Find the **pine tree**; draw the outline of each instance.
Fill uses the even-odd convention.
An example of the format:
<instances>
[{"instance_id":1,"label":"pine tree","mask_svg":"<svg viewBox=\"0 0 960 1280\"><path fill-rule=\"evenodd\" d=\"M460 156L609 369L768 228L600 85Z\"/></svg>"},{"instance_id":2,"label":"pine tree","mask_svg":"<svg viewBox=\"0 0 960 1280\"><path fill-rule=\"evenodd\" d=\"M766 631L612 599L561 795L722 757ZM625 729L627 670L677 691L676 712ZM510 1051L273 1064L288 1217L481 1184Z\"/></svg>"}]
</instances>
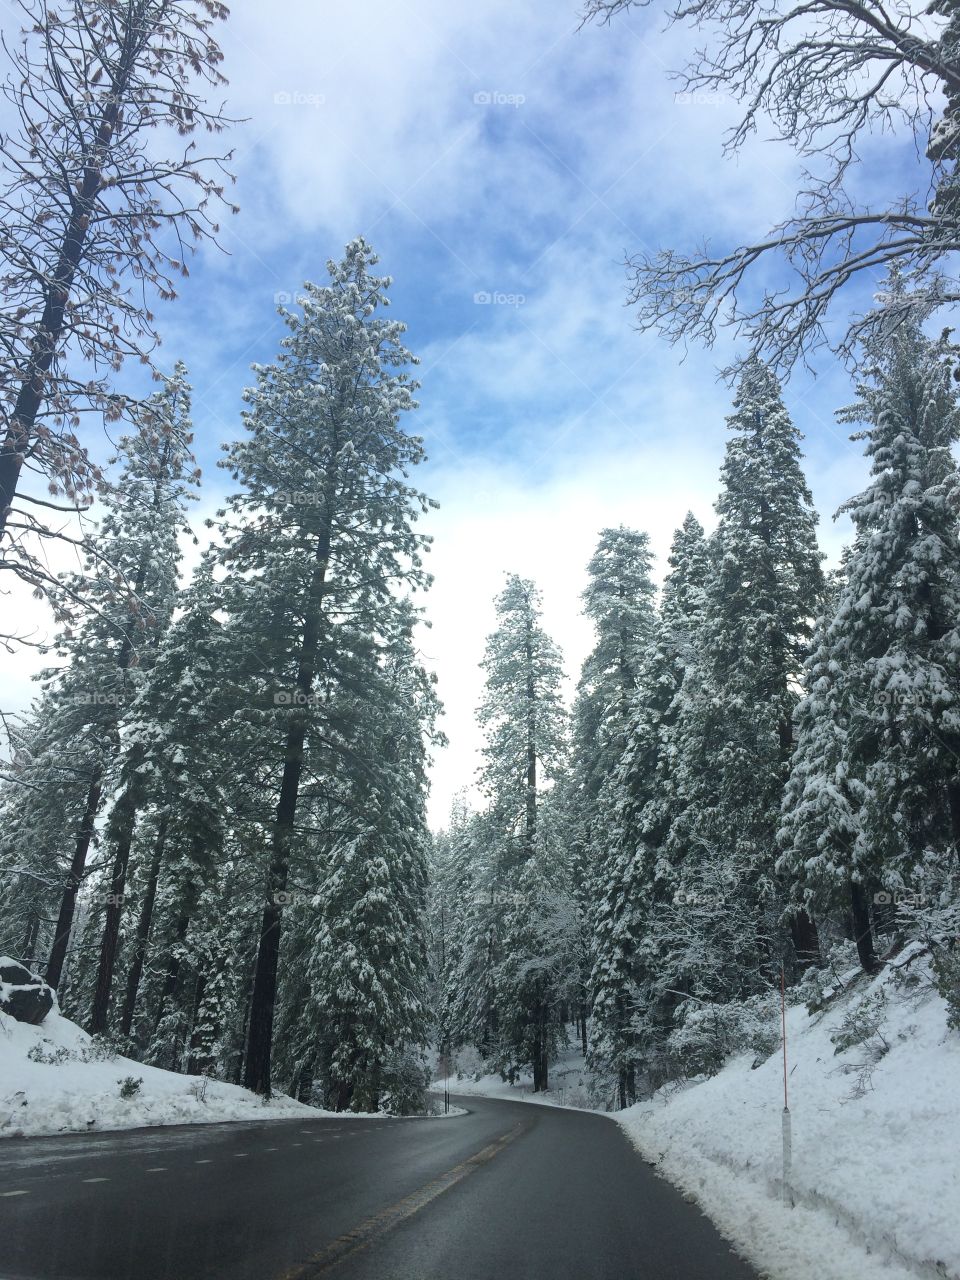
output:
<instances>
[{"instance_id":1,"label":"pine tree","mask_svg":"<svg viewBox=\"0 0 960 1280\"><path fill-rule=\"evenodd\" d=\"M59 852L68 838L73 845L62 887L46 972L48 982L59 985L68 949L78 893L86 877L87 859L102 801L120 746L120 729L170 619L174 606L181 549L179 539L186 528L185 506L197 478L190 449L189 389L184 367L179 363L165 387L136 408L135 431L121 439L117 461L121 464L116 483L103 494L104 513L82 573L63 575L57 590L83 607L79 622L63 628L56 645L63 666L46 674L44 694L36 712L52 750L61 749L77 798L72 807L78 814L70 837L65 831L52 848Z\"/></svg>"},{"instance_id":2,"label":"pine tree","mask_svg":"<svg viewBox=\"0 0 960 1280\"><path fill-rule=\"evenodd\" d=\"M489 637L482 666L486 674L485 694L477 715L486 735L481 781L511 839L515 865L532 853L536 836L538 793L543 781L556 777L565 756L565 721L560 690L563 676L559 651L541 627L541 600L534 583L511 574L496 603L497 627Z\"/></svg>"},{"instance_id":3,"label":"pine tree","mask_svg":"<svg viewBox=\"0 0 960 1280\"><path fill-rule=\"evenodd\" d=\"M425 733L431 733L438 706L429 680L415 660L409 639L404 637L381 659L380 699L365 699L369 721L360 748L368 766L357 776L342 830L319 889L320 927L310 961L319 1026L323 1027L323 1091L338 1109L376 1110L382 1105L405 1108L415 1101L406 1095L408 1066L428 1038L425 913L428 836L425 817L426 773Z\"/></svg>"},{"instance_id":4,"label":"pine tree","mask_svg":"<svg viewBox=\"0 0 960 1280\"><path fill-rule=\"evenodd\" d=\"M589 1052L596 1068L615 1071L621 1107L636 1100L636 1065L643 1054L649 1055L653 1039L668 1021L674 999L665 996L663 967L658 954L656 907L672 900L676 885L661 850L682 809L675 773L677 728L691 691L699 683L705 586L708 564L707 545L702 526L689 512L673 539L659 612L638 667L637 688L626 733L626 744L611 785L610 848L603 877L596 880L593 920L595 951L591 985L594 1019Z\"/></svg>"},{"instance_id":5,"label":"pine tree","mask_svg":"<svg viewBox=\"0 0 960 1280\"><path fill-rule=\"evenodd\" d=\"M340 263L329 263L330 285L305 284L299 314L283 313L290 331L276 363L256 369L258 385L247 393L247 438L231 446L225 464L243 489L230 501L230 517L223 527L227 610L262 626L255 648L262 681L272 681L281 741L280 778L272 825L271 850L251 1003L245 1084L268 1095L284 895L287 890L301 782L311 741L324 736L324 691L350 675L352 637L367 645L382 635L388 644L406 624L397 588L426 586L421 557L427 541L412 526L430 502L407 483L408 471L423 458L421 441L401 430L400 417L415 406L407 368L414 360L402 345L403 325L382 318L389 280L371 274L377 258L362 240L355 240Z\"/></svg>"},{"instance_id":6,"label":"pine tree","mask_svg":"<svg viewBox=\"0 0 960 1280\"><path fill-rule=\"evenodd\" d=\"M842 420L866 423L866 452L872 463L870 486L845 506L857 529L834 606L821 623L807 667L807 696L797 712L798 746L782 815L783 872L797 881L797 900L811 909L850 911L862 966L870 972L877 966L869 908L872 893L909 885L927 861L955 860L960 846L960 630L960 547L957 468L951 450L960 435L960 415L952 372L958 358L946 335L934 342L924 337L918 321L904 321L866 347L866 376L856 405L841 415ZM892 293L904 287L895 278Z\"/></svg>"},{"instance_id":7,"label":"pine tree","mask_svg":"<svg viewBox=\"0 0 960 1280\"><path fill-rule=\"evenodd\" d=\"M655 627L655 586L651 577L652 557L647 534L621 526L602 531L596 550L587 567L588 583L582 596L584 612L596 628L596 644L584 663L573 710L572 752L565 805L569 820L567 834L572 863L572 885L577 897L583 963L577 1003L584 1041L592 962L592 906L603 895L612 877L610 820L616 804L615 772L625 749L627 729L644 655Z\"/></svg>"},{"instance_id":8,"label":"pine tree","mask_svg":"<svg viewBox=\"0 0 960 1280\"><path fill-rule=\"evenodd\" d=\"M732 432L722 469L723 490L717 504L719 523L710 543L710 566L706 586L701 676L688 702L678 762L685 812L668 837L668 855L674 866L683 866L680 888L685 897L714 903L713 913L691 911L691 928L699 939L698 970L722 975L714 981L730 995L750 993L776 967L781 949L776 930L782 889L775 876L775 837L792 748L792 719L802 665L824 589L815 532L816 516L802 469L799 435L784 406L774 374L754 359L743 369L729 426ZM797 951L816 951L808 920L795 936ZM744 926L738 934L730 932L738 919Z\"/></svg>"},{"instance_id":9,"label":"pine tree","mask_svg":"<svg viewBox=\"0 0 960 1280\"><path fill-rule=\"evenodd\" d=\"M544 782L557 779L566 759L566 719L561 699L562 668L559 652L541 626L539 595L533 583L511 574L496 603L497 627L489 637L482 666L486 673L485 695L477 715L486 732L481 778L488 795L496 834L496 864L490 887L495 900L503 898L512 910L491 913L490 960L494 984L501 967L515 965L522 955L531 956L537 899L541 886L536 868L544 849L539 826L540 792ZM524 978L503 992L497 987L497 1016L501 1060L523 1054L533 1071L535 1089L546 1088L546 1071L554 1034L552 1019L554 994L533 966L520 967Z\"/></svg>"}]
</instances>

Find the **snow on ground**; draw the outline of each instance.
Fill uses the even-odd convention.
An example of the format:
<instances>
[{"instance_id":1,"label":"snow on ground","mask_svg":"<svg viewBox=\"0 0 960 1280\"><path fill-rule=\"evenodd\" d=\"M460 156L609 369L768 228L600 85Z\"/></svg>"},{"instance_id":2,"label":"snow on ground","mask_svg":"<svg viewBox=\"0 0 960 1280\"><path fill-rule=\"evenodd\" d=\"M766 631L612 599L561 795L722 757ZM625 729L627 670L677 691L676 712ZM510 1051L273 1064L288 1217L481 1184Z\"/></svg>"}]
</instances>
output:
<instances>
[{"instance_id":1,"label":"snow on ground","mask_svg":"<svg viewBox=\"0 0 960 1280\"><path fill-rule=\"evenodd\" d=\"M575 1109L593 1110L594 1097L590 1087L590 1074L585 1067L582 1052L576 1047L564 1052L550 1068L550 1089L544 1092L534 1093L532 1075L521 1073L514 1085L504 1081L499 1074L478 1074L477 1070L471 1074L469 1068L478 1064L469 1061L469 1052L461 1055L460 1068L451 1074L447 1083L451 1094L459 1096L477 1096L525 1101L541 1105L562 1106ZM441 1078L432 1082L431 1090L442 1093L445 1081Z\"/></svg>"},{"instance_id":2,"label":"snow on ground","mask_svg":"<svg viewBox=\"0 0 960 1280\"><path fill-rule=\"evenodd\" d=\"M783 1077L779 1050L754 1070L750 1054L733 1058L717 1076L665 1091L617 1115L641 1153L673 1182L693 1197L746 1257L778 1280L898 1280L904 1277L960 1277L960 1117L956 1103L960 1072L960 1035L947 1029L945 1004L933 989L918 948L910 948L872 982L861 976L825 1011L811 1016L804 1005L786 1011L794 1207L781 1203ZM831 1037L850 1010L877 996L883 1001L882 1036L837 1052ZM911 989L896 985L897 970L915 984Z\"/></svg>"},{"instance_id":3,"label":"snow on ground","mask_svg":"<svg viewBox=\"0 0 960 1280\"><path fill-rule=\"evenodd\" d=\"M854 970L842 975L844 992L813 1016L803 1004L787 1010L789 1091L792 1137L792 1207L782 1202L783 1058L780 1048L754 1069L751 1053L732 1058L718 1075L663 1089L653 1097L611 1117L622 1125L644 1158L700 1205L744 1257L771 1280L902 1280L960 1276L960 1112L956 1106L960 1074L960 1034L947 1028L945 1004L932 987L928 966L918 947L910 947L872 982ZM598 1102L581 1054L570 1050L551 1072L552 1093L533 1096L529 1077L510 1085L496 1075L449 1080L451 1092L586 1107ZM839 1052L831 1039L845 1017L868 1000L882 1001L880 1034Z\"/></svg>"},{"instance_id":4,"label":"snow on ground","mask_svg":"<svg viewBox=\"0 0 960 1280\"><path fill-rule=\"evenodd\" d=\"M211 1079L174 1073L118 1056L104 1059L89 1035L53 1010L40 1026L30 1026L0 1013L0 1137L52 1134L68 1131L94 1131L189 1123L292 1118L330 1114L278 1095L268 1103L243 1088ZM125 1080L132 1093L128 1098L121 1095Z\"/></svg>"}]
</instances>

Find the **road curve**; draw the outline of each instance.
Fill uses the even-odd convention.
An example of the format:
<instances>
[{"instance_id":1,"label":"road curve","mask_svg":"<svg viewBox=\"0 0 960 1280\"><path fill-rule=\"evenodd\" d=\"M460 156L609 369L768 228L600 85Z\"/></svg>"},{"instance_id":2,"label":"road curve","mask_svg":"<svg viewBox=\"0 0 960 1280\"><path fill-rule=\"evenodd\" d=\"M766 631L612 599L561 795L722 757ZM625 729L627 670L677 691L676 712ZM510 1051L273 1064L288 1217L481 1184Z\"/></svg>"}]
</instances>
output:
<instances>
[{"instance_id":1,"label":"road curve","mask_svg":"<svg viewBox=\"0 0 960 1280\"><path fill-rule=\"evenodd\" d=\"M708 1220L639 1158L618 1126L603 1116L530 1104L472 1098L456 1099L470 1114L447 1119L325 1119L197 1126L0 1141L0 1280L321 1280L676 1280L756 1280L756 1273L733 1254Z\"/></svg>"}]
</instances>

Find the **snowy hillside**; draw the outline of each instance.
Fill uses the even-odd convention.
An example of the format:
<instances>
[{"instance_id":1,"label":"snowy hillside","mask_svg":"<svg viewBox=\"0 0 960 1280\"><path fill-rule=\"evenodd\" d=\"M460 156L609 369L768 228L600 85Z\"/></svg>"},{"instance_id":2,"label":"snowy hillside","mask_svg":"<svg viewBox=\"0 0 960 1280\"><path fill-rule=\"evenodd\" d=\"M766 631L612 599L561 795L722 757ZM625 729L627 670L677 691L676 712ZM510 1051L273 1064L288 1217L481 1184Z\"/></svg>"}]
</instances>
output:
<instances>
[{"instance_id":1,"label":"snowy hillside","mask_svg":"<svg viewBox=\"0 0 960 1280\"><path fill-rule=\"evenodd\" d=\"M165 1071L119 1056L107 1057L89 1035L59 1013L51 1012L40 1026L31 1026L0 1014L0 1137L51 1134L67 1131L106 1130L173 1124L281 1118L325 1114L281 1095L266 1103L245 1089L213 1080Z\"/></svg>"},{"instance_id":2,"label":"snowy hillside","mask_svg":"<svg viewBox=\"0 0 960 1280\"><path fill-rule=\"evenodd\" d=\"M618 1115L643 1155L692 1196L751 1260L781 1280L884 1277L960 1275L960 1121L955 1100L960 1073L960 1035L947 1029L945 1005L933 988L920 949L913 946L875 979L845 973L843 993L812 1016L803 1005L787 1010L787 1031L794 1209L781 1204L783 1074L779 1050L753 1070L751 1054L735 1057L716 1077L666 1090Z\"/></svg>"},{"instance_id":3,"label":"snowy hillside","mask_svg":"<svg viewBox=\"0 0 960 1280\"><path fill-rule=\"evenodd\" d=\"M960 1119L955 1102L960 1070L960 1035L948 1029L946 1006L934 989L922 949L912 945L872 981L855 968L841 974L842 988L811 1015L804 1004L787 1009L788 1065L792 1138L791 1207L781 1203L783 1063L780 1047L757 1067L752 1053L733 1057L718 1075L666 1087L647 1100L610 1117L622 1124L645 1159L697 1201L745 1257L776 1280L895 1280L960 1276ZM451 1093L513 1098L546 1104L586 1107L598 1097L580 1053L571 1049L551 1069L551 1091L533 1095L529 1076L510 1086L495 1075L450 1080Z\"/></svg>"}]
</instances>

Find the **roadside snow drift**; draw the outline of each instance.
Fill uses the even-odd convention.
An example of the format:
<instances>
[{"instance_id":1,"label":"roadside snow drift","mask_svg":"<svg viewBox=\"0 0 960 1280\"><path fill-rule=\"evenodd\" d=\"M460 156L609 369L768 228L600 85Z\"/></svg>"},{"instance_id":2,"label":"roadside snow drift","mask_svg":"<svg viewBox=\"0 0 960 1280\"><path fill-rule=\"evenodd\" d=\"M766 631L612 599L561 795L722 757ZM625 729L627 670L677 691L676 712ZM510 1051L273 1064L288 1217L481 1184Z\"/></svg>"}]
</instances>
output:
<instances>
[{"instance_id":1,"label":"roadside snow drift","mask_svg":"<svg viewBox=\"0 0 960 1280\"><path fill-rule=\"evenodd\" d=\"M660 1092L617 1116L642 1154L672 1181L694 1197L746 1257L778 1280L897 1280L901 1277L960 1277L960 1034L948 1030L946 1006L932 986L926 957L913 945L874 980L844 974L844 992L812 1016L803 1005L787 1010L788 1083L792 1131L792 1206L781 1203L783 1064L780 1050L754 1069L749 1054L732 1059L717 1076Z\"/></svg>"},{"instance_id":2,"label":"roadside snow drift","mask_svg":"<svg viewBox=\"0 0 960 1280\"><path fill-rule=\"evenodd\" d=\"M102 1049L76 1025L53 1010L38 1027L22 1023L0 1013L0 1137L51 1134L67 1131L108 1130L171 1124L290 1118L330 1114L279 1095L267 1103L245 1089L203 1077L177 1074L120 1057L105 1057Z\"/></svg>"}]
</instances>

